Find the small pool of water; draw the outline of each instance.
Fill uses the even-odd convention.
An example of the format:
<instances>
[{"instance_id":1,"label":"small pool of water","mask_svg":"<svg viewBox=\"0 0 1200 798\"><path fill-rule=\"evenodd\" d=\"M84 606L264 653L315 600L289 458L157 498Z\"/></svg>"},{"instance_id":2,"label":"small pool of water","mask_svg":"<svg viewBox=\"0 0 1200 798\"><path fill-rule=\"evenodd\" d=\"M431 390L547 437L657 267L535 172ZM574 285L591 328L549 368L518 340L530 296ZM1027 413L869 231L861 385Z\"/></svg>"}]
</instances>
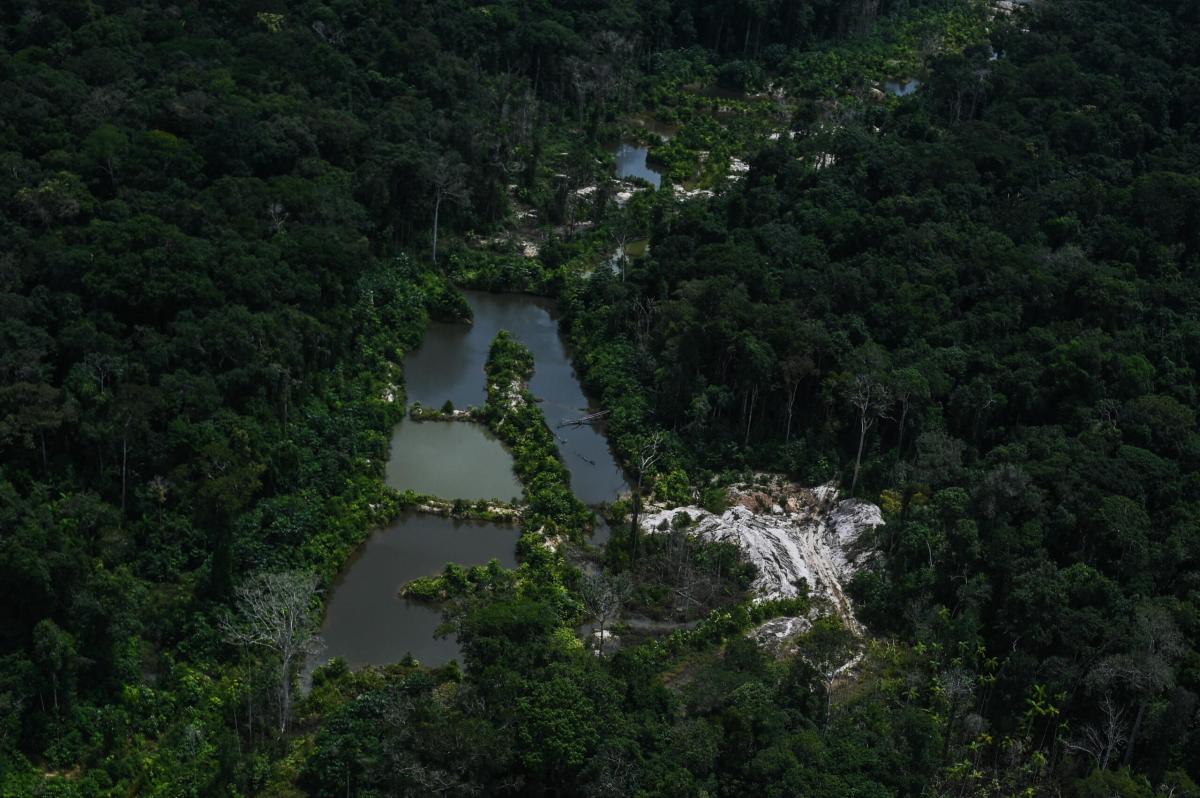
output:
<instances>
[{"instance_id":1,"label":"small pool of water","mask_svg":"<svg viewBox=\"0 0 1200 798\"><path fill-rule=\"evenodd\" d=\"M356 551L329 592L321 633L327 647L310 663L310 671L336 657L343 657L352 668L364 665L394 663L410 653L425 665L442 665L459 656L460 648L452 636L438 639L434 635L441 622L441 610L399 598L400 588L416 577L439 574L448 561L473 566L495 559L508 568L516 567L515 549L518 533L515 527L477 522L463 522L431 515L405 514L390 526L377 531Z\"/></svg>"},{"instance_id":2,"label":"small pool of water","mask_svg":"<svg viewBox=\"0 0 1200 798\"><path fill-rule=\"evenodd\" d=\"M922 84L920 80L913 78L896 81L886 81L884 84L885 91L893 96L902 97L908 96L916 92Z\"/></svg>"},{"instance_id":3,"label":"small pool of water","mask_svg":"<svg viewBox=\"0 0 1200 798\"><path fill-rule=\"evenodd\" d=\"M613 530L607 521L597 514L594 521L593 533L589 542L595 546L605 546L612 538L613 534Z\"/></svg>"},{"instance_id":4,"label":"small pool of water","mask_svg":"<svg viewBox=\"0 0 1200 798\"><path fill-rule=\"evenodd\" d=\"M408 489L446 499L497 499L508 501L522 497L522 488L514 473L512 456L492 433L480 424L458 421L417 421L406 420L394 428L389 459L386 465L385 480L389 486L401 491Z\"/></svg>"},{"instance_id":5,"label":"small pool of water","mask_svg":"<svg viewBox=\"0 0 1200 798\"><path fill-rule=\"evenodd\" d=\"M669 141L677 135L682 128L678 125L665 122L650 114L642 114L630 117L629 122L657 136L664 142Z\"/></svg>"},{"instance_id":6,"label":"small pool of water","mask_svg":"<svg viewBox=\"0 0 1200 798\"><path fill-rule=\"evenodd\" d=\"M657 189L661 184L661 172L647 166L648 148L644 146L622 142L614 152L616 163L616 173L618 177L635 177L645 180L650 183Z\"/></svg>"}]
</instances>

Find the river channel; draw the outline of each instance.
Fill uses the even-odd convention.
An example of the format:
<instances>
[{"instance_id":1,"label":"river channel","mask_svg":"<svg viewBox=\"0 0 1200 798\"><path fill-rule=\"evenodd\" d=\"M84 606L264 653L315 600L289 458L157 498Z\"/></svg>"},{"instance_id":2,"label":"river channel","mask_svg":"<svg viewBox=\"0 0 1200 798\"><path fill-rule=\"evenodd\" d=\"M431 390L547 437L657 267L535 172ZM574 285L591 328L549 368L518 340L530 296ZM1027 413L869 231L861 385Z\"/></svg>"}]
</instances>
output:
<instances>
[{"instance_id":1,"label":"river channel","mask_svg":"<svg viewBox=\"0 0 1200 798\"><path fill-rule=\"evenodd\" d=\"M415 577L438 574L449 561L471 566L495 559L507 567L515 567L516 526L461 522L434 516L406 513L385 529L376 530L351 558L332 587L321 631L326 647L310 668L341 656L351 667L396 662L409 653L426 665L442 665L460 654L454 637L434 638L441 619L440 610L399 598L399 589ZM592 410L571 365L568 351L558 333L553 302L533 297L466 291L474 316L473 325L431 323L421 347L405 358L407 400L438 408L448 399L458 408L484 405L486 394L484 367L491 342L501 329L507 330L532 350L536 370L530 386L559 442L560 452L571 473L572 489L588 505L616 499L627 486L600 427L587 426L557 428L559 421L579 418ZM472 422L404 421L394 430L386 473L389 486L453 499L516 498L522 493L513 473L511 454L482 426ZM599 524L593 542L606 541L608 528Z\"/></svg>"}]
</instances>

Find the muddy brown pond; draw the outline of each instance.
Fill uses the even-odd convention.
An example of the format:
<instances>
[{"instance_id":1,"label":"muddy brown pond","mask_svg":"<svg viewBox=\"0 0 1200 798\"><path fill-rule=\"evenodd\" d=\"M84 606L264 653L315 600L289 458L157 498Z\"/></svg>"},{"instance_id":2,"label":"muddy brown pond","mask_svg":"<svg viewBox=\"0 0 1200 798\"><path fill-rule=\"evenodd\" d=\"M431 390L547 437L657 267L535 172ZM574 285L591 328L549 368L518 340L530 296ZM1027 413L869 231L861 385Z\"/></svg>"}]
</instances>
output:
<instances>
[{"instance_id":1,"label":"muddy brown pond","mask_svg":"<svg viewBox=\"0 0 1200 798\"><path fill-rule=\"evenodd\" d=\"M391 454L386 467L386 483L391 487L445 498L478 499L498 499L505 502L520 501L522 488L514 473L512 457L497 438L482 424L457 421L404 421L394 430L391 445Z\"/></svg>"},{"instance_id":2,"label":"muddy brown pond","mask_svg":"<svg viewBox=\"0 0 1200 798\"><path fill-rule=\"evenodd\" d=\"M352 667L400 661L408 652L424 664L443 664L459 654L458 643L453 637L437 638L434 633L441 622L441 610L399 598L399 589L411 579L440 572L449 560L468 566L485 564L494 558L507 568L516 567L515 546L519 531L513 526L458 521L436 516L412 513L403 515L389 527L375 531L350 560L332 589L321 634L327 644L314 666L339 655Z\"/></svg>"},{"instance_id":3,"label":"muddy brown pond","mask_svg":"<svg viewBox=\"0 0 1200 798\"><path fill-rule=\"evenodd\" d=\"M331 588L321 632L327 646L310 664L310 669L340 656L352 667L397 662L409 653L426 665L441 665L459 656L460 649L454 637L435 638L442 612L435 608L407 601L399 597L401 587L415 577L438 574L449 561L465 565L485 564L494 558L507 568L516 567L515 546L520 531L514 526L476 522L465 523L430 515L404 514L388 527L375 531L350 559ZM552 302L526 296L464 292L474 312L473 325L432 324L421 346L405 360L408 401L439 408L447 399L459 408L483 405L486 395L484 368L490 344L499 330L506 329L533 351L536 372L529 388L538 399L571 474L573 492L588 505L613 500L628 488L600 427L556 427L561 420L579 418L592 409L574 372L554 318ZM511 499L521 496L510 454L484 426L465 422L405 421L394 430L387 470L387 484L399 490L411 489L448 499ZM595 543L608 538L607 527L598 528Z\"/></svg>"}]
</instances>

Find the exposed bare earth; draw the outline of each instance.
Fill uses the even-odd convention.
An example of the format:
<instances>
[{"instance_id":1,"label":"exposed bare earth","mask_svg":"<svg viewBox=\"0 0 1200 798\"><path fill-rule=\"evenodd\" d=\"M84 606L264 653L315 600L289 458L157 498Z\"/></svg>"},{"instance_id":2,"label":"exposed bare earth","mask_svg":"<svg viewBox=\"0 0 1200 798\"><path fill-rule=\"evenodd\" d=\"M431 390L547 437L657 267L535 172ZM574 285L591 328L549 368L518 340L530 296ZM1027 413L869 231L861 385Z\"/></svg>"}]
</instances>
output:
<instances>
[{"instance_id":1,"label":"exposed bare earth","mask_svg":"<svg viewBox=\"0 0 1200 798\"><path fill-rule=\"evenodd\" d=\"M857 499L838 500L838 490L830 484L810 489L764 474L752 485L739 485L730 490L734 505L719 516L695 506L659 510L642 517L643 529L652 533L682 522L704 540L735 542L759 571L753 587L761 600L792 597L799 594L801 581L806 581L811 595L826 600L831 608L856 635L863 632L843 585L875 554L862 534L884 523L879 507ZM757 640L774 648L807 631L811 624L804 618L775 619L752 632Z\"/></svg>"}]
</instances>

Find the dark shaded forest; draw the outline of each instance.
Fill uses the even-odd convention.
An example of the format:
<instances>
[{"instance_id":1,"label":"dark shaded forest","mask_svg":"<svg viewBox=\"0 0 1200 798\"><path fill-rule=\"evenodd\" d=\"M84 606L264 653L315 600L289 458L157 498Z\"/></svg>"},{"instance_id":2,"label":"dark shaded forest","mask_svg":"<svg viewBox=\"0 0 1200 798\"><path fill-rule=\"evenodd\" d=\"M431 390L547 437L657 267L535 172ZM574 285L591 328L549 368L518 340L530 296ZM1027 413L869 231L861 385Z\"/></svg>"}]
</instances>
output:
<instances>
[{"instance_id":1,"label":"dark shaded forest","mask_svg":"<svg viewBox=\"0 0 1200 798\"><path fill-rule=\"evenodd\" d=\"M1055 719L1036 744L1057 768L1084 723L1094 730L1120 716L1121 740L1102 745L1096 763L1131 766L1159 781L1168 770L1200 761L1196 732L1200 465L1195 412L1200 351L1198 229L1197 11L1171 3L1108 4L1061 2L1040 4L1029 33L1010 28L989 45L933 59L924 89L891 112L868 108L838 131L802 129L796 139L759 151L743 184L714 200L660 213L653 223L649 257L634 262L623 277L587 283L571 298L572 332L589 376L630 440L654 425L673 430L681 464L695 472L769 466L816 484L831 478L881 500L890 522L879 532L886 565L857 577L860 614L874 630L956 658L959 667L979 675L962 652L987 651L993 672L967 703L991 723L988 735L1014 734L1030 721L1031 694L1043 695ZM1080 795L1141 794L1113 785L1080 787ZM945 745L968 743L951 714ZM832 166L811 168L817 153L833 155Z\"/></svg>"},{"instance_id":2,"label":"dark shaded forest","mask_svg":"<svg viewBox=\"0 0 1200 798\"><path fill-rule=\"evenodd\" d=\"M561 225L574 187L606 175L602 141L682 64L737 88L818 78L799 72L812 52L834 61L875 46L909 15L977 5L913 0L509 2L39 0L0 8L0 794L61 796L410 795L1200 796L1200 445L1195 416L1200 355L1200 9L1185 0L1049 0L992 21L966 49L929 43L916 95L877 101L860 85L794 100L782 137L758 129L746 176L710 197L681 202L665 191L618 212L597 201L591 234L551 233L536 287L558 295L582 377L611 413L613 447L628 467L655 432L665 444L647 490L664 499L745 469L775 469L813 486L830 480L883 506L879 561L852 585L860 617L871 633L862 666L833 702L832 666L848 658L847 631L827 618L803 639L804 655L778 660L743 635L763 619L805 612L808 603L728 602L688 629L602 657L584 649L575 634L596 584L538 537L547 526L586 524L536 415L512 438L542 525L526 527L519 570L473 569L458 587L441 585L463 662L430 671L410 661L352 672L335 660L291 707L276 696L290 666L230 642L229 615L256 573L304 571L325 586L371 529L392 517L400 499L381 483L390 430L403 414L402 362L431 319L462 320L465 306L452 281L474 237L505 230L519 201ZM617 274L572 272L571 260L626 223L645 230L650 249ZM655 551L617 537L606 560L614 572ZM696 568L725 566L728 550L698 550Z\"/></svg>"}]
</instances>

